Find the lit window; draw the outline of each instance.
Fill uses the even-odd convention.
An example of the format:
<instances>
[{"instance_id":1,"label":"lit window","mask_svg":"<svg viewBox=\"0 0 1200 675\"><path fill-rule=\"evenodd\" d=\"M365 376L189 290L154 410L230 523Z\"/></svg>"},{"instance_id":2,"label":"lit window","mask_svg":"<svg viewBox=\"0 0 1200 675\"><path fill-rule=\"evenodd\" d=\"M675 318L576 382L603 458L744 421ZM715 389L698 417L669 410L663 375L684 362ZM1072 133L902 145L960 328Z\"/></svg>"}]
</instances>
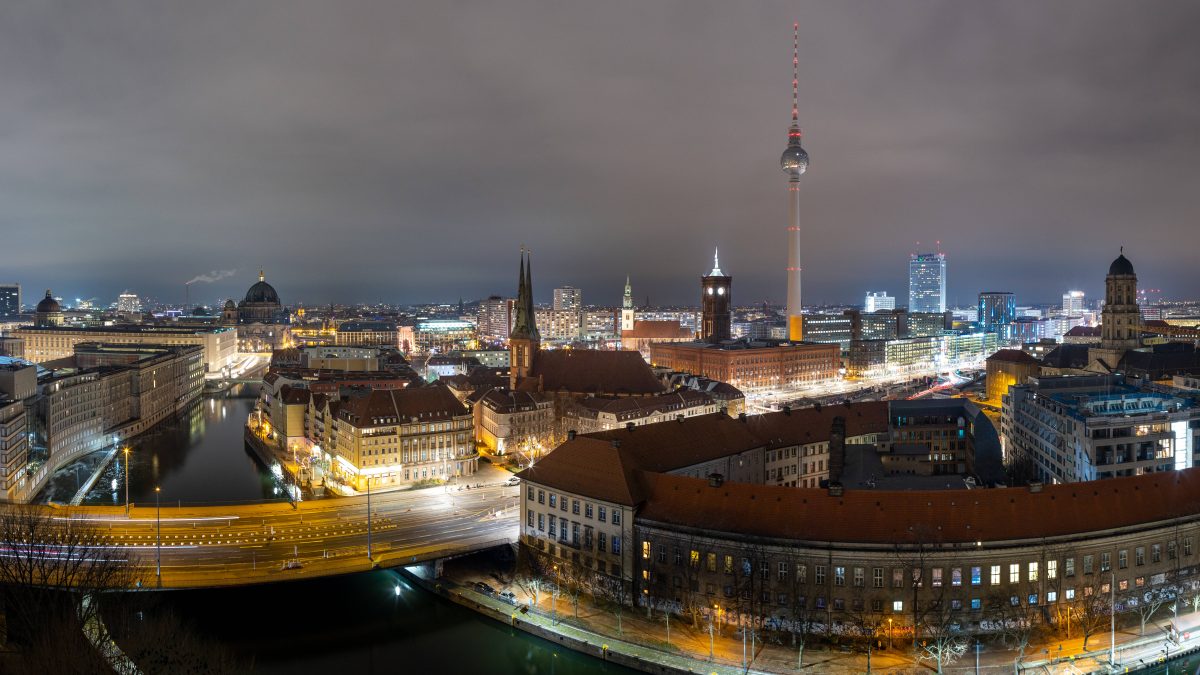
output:
<instances>
[{"instance_id":1,"label":"lit window","mask_svg":"<svg viewBox=\"0 0 1200 675\"><path fill-rule=\"evenodd\" d=\"M902 600L893 601L893 612L903 612L904 608L904 604Z\"/></svg>"},{"instance_id":2,"label":"lit window","mask_svg":"<svg viewBox=\"0 0 1200 675\"><path fill-rule=\"evenodd\" d=\"M981 567L976 566L971 568L971 585L976 586L981 585Z\"/></svg>"},{"instance_id":3,"label":"lit window","mask_svg":"<svg viewBox=\"0 0 1200 675\"><path fill-rule=\"evenodd\" d=\"M999 585L1001 582L1001 566L997 565L992 565L990 571L990 583L993 585Z\"/></svg>"},{"instance_id":4,"label":"lit window","mask_svg":"<svg viewBox=\"0 0 1200 675\"><path fill-rule=\"evenodd\" d=\"M1019 583L1020 573L1020 567L1018 563L1011 563L1009 566L1009 583L1012 584Z\"/></svg>"},{"instance_id":5,"label":"lit window","mask_svg":"<svg viewBox=\"0 0 1200 675\"><path fill-rule=\"evenodd\" d=\"M644 540L642 543L642 558L645 560L649 560L651 556L651 542Z\"/></svg>"},{"instance_id":6,"label":"lit window","mask_svg":"<svg viewBox=\"0 0 1200 675\"><path fill-rule=\"evenodd\" d=\"M1028 581L1032 583L1038 581L1039 571L1039 566L1037 562L1029 562L1028 565Z\"/></svg>"}]
</instances>

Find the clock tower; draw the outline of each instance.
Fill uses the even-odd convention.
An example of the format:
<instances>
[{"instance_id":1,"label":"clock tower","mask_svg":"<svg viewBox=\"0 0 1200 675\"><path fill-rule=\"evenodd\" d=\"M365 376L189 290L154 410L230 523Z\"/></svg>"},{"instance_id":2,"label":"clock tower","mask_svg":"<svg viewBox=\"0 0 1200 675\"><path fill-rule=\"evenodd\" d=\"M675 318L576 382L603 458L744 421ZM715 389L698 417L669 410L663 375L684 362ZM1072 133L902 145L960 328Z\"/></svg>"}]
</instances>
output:
<instances>
[{"instance_id":1,"label":"clock tower","mask_svg":"<svg viewBox=\"0 0 1200 675\"><path fill-rule=\"evenodd\" d=\"M725 274L720 270L718 255L714 251L714 266L711 272L701 277L702 291L701 305L702 309L702 316L700 332L700 339L709 342L718 342L731 339L731 287L732 277Z\"/></svg>"}]
</instances>

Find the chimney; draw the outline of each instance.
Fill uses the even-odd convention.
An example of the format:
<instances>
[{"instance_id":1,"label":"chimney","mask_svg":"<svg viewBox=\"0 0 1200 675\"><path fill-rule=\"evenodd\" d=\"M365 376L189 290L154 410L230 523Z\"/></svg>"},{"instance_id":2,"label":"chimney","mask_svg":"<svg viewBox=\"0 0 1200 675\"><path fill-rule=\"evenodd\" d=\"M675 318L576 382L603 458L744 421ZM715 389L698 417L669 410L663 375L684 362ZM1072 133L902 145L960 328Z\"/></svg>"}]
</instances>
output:
<instances>
[{"instance_id":1,"label":"chimney","mask_svg":"<svg viewBox=\"0 0 1200 675\"><path fill-rule=\"evenodd\" d=\"M745 412L741 412L738 416L739 421L743 423L747 421L747 416Z\"/></svg>"},{"instance_id":2,"label":"chimney","mask_svg":"<svg viewBox=\"0 0 1200 675\"><path fill-rule=\"evenodd\" d=\"M783 406L782 410L784 414L790 416L791 412L792 409L790 404Z\"/></svg>"},{"instance_id":3,"label":"chimney","mask_svg":"<svg viewBox=\"0 0 1200 675\"><path fill-rule=\"evenodd\" d=\"M677 414L675 418L677 422L682 424L684 422L685 416L682 414Z\"/></svg>"},{"instance_id":4,"label":"chimney","mask_svg":"<svg viewBox=\"0 0 1200 675\"><path fill-rule=\"evenodd\" d=\"M722 486L724 478L722 474L718 473L713 473L708 475L709 486L714 488L718 488Z\"/></svg>"},{"instance_id":5,"label":"chimney","mask_svg":"<svg viewBox=\"0 0 1200 675\"><path fill-rule=\"evenodd\" d=\"M829 480L831 484L840 482L841 476L845 463L845 417L837 416L833 418L829 439Z\"/></svg>"},{"instance_id":6,"label":"chimney","mask_svg":"<svg viewBox=\"0 0 1200 675\"><path fill-rule=\"evenodd\" d=\"M573 429L569 429L567 433L567 440L575 440L577 431Z\"/></svg>"},{"instance_id":7,"label":"chimney","mask_svg":"<svg viewBox=\"0 0 1200 675\"><path fill-rule=\"evenodd\" d=\"M635 427L635 423L631 421L626 423L626 430L630 432L633 432Z\"/></svg>"}]
</instances>

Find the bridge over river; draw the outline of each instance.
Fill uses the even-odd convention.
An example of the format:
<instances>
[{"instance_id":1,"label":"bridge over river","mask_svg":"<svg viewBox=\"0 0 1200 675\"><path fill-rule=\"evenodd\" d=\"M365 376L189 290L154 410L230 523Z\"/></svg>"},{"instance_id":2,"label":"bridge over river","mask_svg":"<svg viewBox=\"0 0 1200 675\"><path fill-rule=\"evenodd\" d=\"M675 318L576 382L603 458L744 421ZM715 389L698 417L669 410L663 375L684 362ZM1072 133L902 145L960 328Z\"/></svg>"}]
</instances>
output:
<instances>
[{"instance_id":1,"label":"bridge over river","mask_svg":"<svg viewBox=\"0 0 1200 675\"><path fill-rule=\"evenodd\" d=\"M274 503L231 506L179 507L167 503L131 506L127 516L123 507L43 506L53 517L108 531L115 551L138 558L144 564L143 587L170 589L232 586L354 573L377 567L394 567L438 560L516 542L519 529L518 488L498 483L468 490L433 488L423 490L374 493L370 496L371 513L368 527L367 495L286 504Z\"/></svg>"}]
</instances>

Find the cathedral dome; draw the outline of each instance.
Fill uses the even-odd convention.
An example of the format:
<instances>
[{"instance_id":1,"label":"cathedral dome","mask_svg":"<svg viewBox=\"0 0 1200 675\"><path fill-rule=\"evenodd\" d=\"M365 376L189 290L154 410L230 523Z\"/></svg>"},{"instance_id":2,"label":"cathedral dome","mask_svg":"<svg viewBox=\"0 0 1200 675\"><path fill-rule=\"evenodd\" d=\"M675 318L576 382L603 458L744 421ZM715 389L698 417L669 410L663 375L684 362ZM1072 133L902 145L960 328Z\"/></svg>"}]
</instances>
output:
<instances>
[{"instance_id":1,"label":"cathedral dome","mask_svg":"<svg viewBox=\"0 0 1200 675\"><path fill-rule=\"evenodd\" d=\"M264 275L260 271L259 281L249 288L245 296L244 303L254 303L279 305L280 301L276 291L272 286L265 281Z\"/></svg>"},{"instance_id":2,"label":"cathedral dome","mask_svg":"<svg viewBox=\"0 0 1200 675\"><path fill-rule=\"evenodd\" d=\"M1134 269L1130 261L1122 254L1111 263L1108 273L1110 275L1135 275Z\"/></svg>"},{"instance_id":3,"label":"cathedral dome","mask_svg":"<svg viewBox=\"0 0 1200 675\"><path fill-rule=\"evenodd\" d=\"M47 289L45 297L40 301L36 307L36 312L45 314L52 313L61 312L60 304L52 297L50 289Z\"/></svg>"},{"instance_id":4,"label":"cathedral dome","mask_svg":"<svg viewBox=\"0 0 1200 675\"><path fill-rule=\"evenodd\" d=\"M236 303L232 299L228 299L224 305L224 310L228 311L231 310L237 311Z\"/></svg>"}]
</instances>

